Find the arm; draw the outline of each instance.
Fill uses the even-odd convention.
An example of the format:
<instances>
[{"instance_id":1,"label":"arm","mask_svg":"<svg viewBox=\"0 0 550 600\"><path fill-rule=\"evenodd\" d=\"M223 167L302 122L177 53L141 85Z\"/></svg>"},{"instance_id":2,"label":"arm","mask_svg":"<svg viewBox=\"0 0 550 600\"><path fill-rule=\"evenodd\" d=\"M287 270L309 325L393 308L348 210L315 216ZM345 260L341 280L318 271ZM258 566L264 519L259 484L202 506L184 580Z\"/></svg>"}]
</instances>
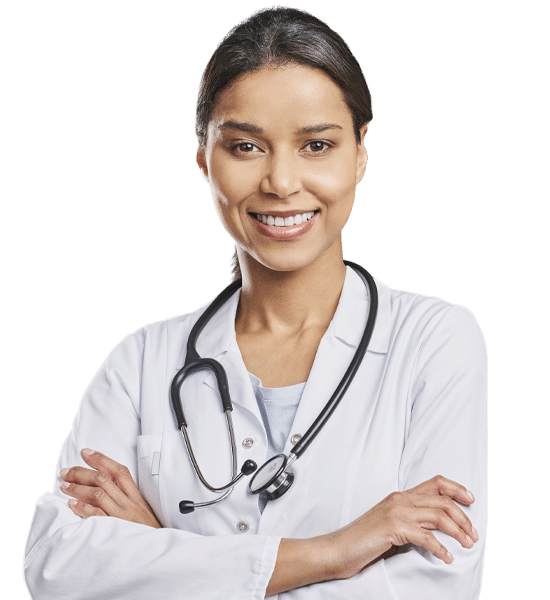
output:
<instances>
[{"instance_id":1,"label":"arm","mask_svg":"<svg viewBox=\"0 0 550 600\"><path fill-rule=\"evenodd\" d=\"M466 505L471 505L474 501L468 491L457 483L439 476L403 493L395 492L350 524L332 533L309 539L281 539L276 565L267 589L267 596L310 584L340 580L338 592L352 598L353 589L356 593L365 592L368 588L363 587L356 576L382 559L389 559L397 554L402 546L415 543L424 550L432 553L434 558L451 565L455 558L431 531L437 529L456 539L465 548L472 548L479 537L468 518L453 502L453 498Z\"/></svg>"},{"instance_id":2,"label":"arm","mask_svg":"<svg viewBox=\"0 0 550 600\"><path fill-rule=\"evenodd\" d=\"M487 512L487 413L486 383L487 372L485 344L478 326L471 314L461 307L451 307L437 313L425 327L409 384L410 420L399 473L399 490L419 491L425 496L420 503L416 494L412 502L420 508L430 504L431 516L417 521L418 513L394 504L403 499L403 492L393 494L353 523L327 537L302 542L282 540L277 565L288 565L281 573L276 569L267 591L275 591L282 580L277 575L293 576L293 564L287 562L287 552L294 552L299 563L306 563L301 575L309 571L315 581L342 578L351 555L368 564L362 571L353 566L351 578L341 581L326 581L321 587L311 586L312 595L321 594L331 597L406 600L418 598L424 600L471 600L479 595L485 540ZM389 536L394 546L395 556L382 556ZM464 485L448 488L437 475L442 475ZM452 521L439 520L442 511L452 511ZM467 489L475 494L475 502L468 498ZM363 528L363 536L356 537L359 524ZM318 552L307 550L316 541ZM444 560L447 549L454 560ZM388 559L368 561L374 555ZM464 534L469 535L475 543L469 543Z\"/></svg>"},{"instance_id":3,"label":"arm","mask_svg":"<svg viewBox=\"0 0 550 600\"><path fill-rule=\"evenodd\" d=\"M481 581L487 519L487 358L484 340L473 315L464 308L456 306L448 309L438 318L434 318L432 328L418 354L410 385L412 408L411 421L400 467L400 488L413 486L438 473L460 482L475 494L476 502L464 510L479 532L480 539L472 550L461 547L445 533L435 532L439 540L448 546L455 557L453 565L443 571L418 547L413 546L387 563L387 571L394 593L400 598L405 597L409 585L422 591L424 600L444 596L449 600L468 600L478 597ZM415 567L407 574L407 565Z\"/></svg>"},{"instance_id":4,"label":"arm","mask_svg":"<svg viewBox=\"0 0 550 600\"><path fill-rule=\"evenodd\" d=\"M33 598L61 600L111 598L115 599L158 598L165 599L187 597L198 598L262 598L274 565L279 539L262 536L202 536L175 529L161 529L116 518L95 516L84 520L68 507L68 498L60 488L62 480L58 474L53 493L46 494L39 500L28 540L25 565L27 584ZM140 432L140 374L144 340L139 334L127 337L111 354L92 382L84 397L71 434L64 444L57 470L74 466L88 467L79 453L84 446L96 449L128 467L133 478L137 481L136 440Z\"/></svg>"},{"instance_id":5,"label":"arm","mask_svg":"<svg viewBox=\"0 0 550 600\"><path fill-rule=\"evenodd\" d=\"M268 595L318 582L324 582L322 588L315 586L304 589L303 593L345 595L349 598L410 598L412 592L425 599L444 597L460 600L471 599L479 587L483 539L474 545L480 538L465 513L469 514L483 534L485 527L485 409L485 353L483 341L473 319L462 309L451 309L450 314L438 322L419 352L411 381L412 416L400 472L401 488L409 490L391 495L351 524L329 535L307 540L282 540L276 564L267 589ZM440 472L454 475L457 480L468 482L479 498L476 506L464 486L433 475ZM464 513L450 498L464 506ZM451 550L454 558L447 557L447 550ZM398 545L402 550L395 556Z\"/></svg>"},{"instance_id":6,"label":"arm","mask_svg":"<svg viewBox=\"0 0 550 600\"><path fill-rule=\"evenodd\" d=\"M333 533L309 539L283 539L279 547L276 564L266 592L267 596L315 583L352 577L377 560L395 555L398 547L408 543L417 543L448 564L455 560L429 530L439 529L454 537L469 549L479 537L468 518L453 502L451 497L468 506L475 500L464 487L439 476L404 493L394 493L349 525ZM101 453L82 451L83 457L93 469L75 467L61 471L64 482L61 487L65 493L73 497L69 502L73 511L83 518L111 516L157 528L161 528L153 512L140 493L127 469Z\"/></svg>"}]
</instances>

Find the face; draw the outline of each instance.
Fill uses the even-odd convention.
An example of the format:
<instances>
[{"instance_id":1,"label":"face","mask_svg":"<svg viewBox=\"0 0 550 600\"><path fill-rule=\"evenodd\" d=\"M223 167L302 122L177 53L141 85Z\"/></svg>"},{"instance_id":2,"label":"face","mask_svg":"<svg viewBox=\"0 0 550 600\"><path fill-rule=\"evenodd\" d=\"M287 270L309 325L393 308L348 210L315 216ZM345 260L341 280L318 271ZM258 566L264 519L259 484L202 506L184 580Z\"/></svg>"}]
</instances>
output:
<instances>
[{"instance_id":1,"label":"face","mask_svg":"<svg viewBox=\"0 0 550 600\"><path fill-rule=\"evenodd\" d=\"M341 257L341 232L351 212L357 184L364 174L367 158L365 147L356 142L351 114L343 98L341 90L323 71L303 66L293 66L275 69L264 69L241 77L221 93L209 124L206 148L198 151L197 162L210 184L216 208L224 226L236 243L241 261L255 260L270 269L281 271L295 270L306 266L327 253ZM361 140L367 130L365 125L361 130Z\"/></svg>"}]
</instances>

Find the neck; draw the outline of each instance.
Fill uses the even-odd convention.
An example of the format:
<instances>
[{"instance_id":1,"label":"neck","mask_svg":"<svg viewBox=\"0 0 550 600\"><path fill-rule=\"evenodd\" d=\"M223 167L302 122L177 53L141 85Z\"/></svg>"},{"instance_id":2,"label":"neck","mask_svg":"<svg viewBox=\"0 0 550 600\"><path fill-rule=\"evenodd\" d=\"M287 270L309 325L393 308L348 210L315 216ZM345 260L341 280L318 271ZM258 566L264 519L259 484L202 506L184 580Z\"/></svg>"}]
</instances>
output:
<instances>
[{"instance_id":1,"label":"neck","mask_svg":"<svg viewBox=\"0 0 550 600\"><path fill-rule=\"evenodd\" d=\"M290 334L302 331L311 327L320 327L326 330L336 310L345 278L346 268L343 262L341 243L321 255L312 263L300 269L291 271L275 271L266 267L245 253L238 253L243 279L242 291L236 319L236 329L237 333L267 330L275 334Z\"/></svg>"}]
</instances>

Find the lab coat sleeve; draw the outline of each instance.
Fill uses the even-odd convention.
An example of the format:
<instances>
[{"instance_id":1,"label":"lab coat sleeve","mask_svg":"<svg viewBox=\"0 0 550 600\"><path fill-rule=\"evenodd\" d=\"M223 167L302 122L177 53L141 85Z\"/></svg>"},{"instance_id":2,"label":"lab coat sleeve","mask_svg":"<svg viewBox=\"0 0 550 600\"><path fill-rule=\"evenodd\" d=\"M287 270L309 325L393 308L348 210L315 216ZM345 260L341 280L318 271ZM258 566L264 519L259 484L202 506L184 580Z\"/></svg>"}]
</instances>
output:
<instances>
[{"instance_id":1,"label":"lab coat sleeve","mask_svg":"<svg viewBox=\"0 0 550 600\"><path fill-rule=\"evenodd\" d=\"M87 447L100 451L128 467L137 482L137 438L140 433L139 400L144 337L142 331L126 338L111 354L90 385L84 397L72 430L62 449L53 493L46 493L38 501L26 549L25 574L28 587L33 599L47 600L158 599L166 600L179 598L208 599L216 598L253 599L263 598L274 567L280 538L255 535L201 536L177 529L157 529L112 517L94 517L82 519L74 514L67 504L68 498L60 489L59 469L76 465L86 466L80 455L81 448Z\"/></svg>"},{"instance_id":2,"label":"lab coat sleeve","mask_svg":"<svg viewBox=\"0 0 550 600\"><path fill-rule=\"evenodd\" d=\"M423 548L411 545L401 547L398 554L385 560L380 560L348 580L327 582L312 587L312 597L325 599L350 598L365 600L473 600L479 597L487 518L487 434L486 353L484 340L475 319L467 309L448 305L422 327L421 339L409 385L410 418L399 473L399 492L409 489L437 475L442 475L463 485L474 494L476 501L469 507L460 506L469 517L481 537L472 549L463 548L453 537L439 531L432 532L454 556L454 562L448 565ZM304 587L304 594L296 594L295 598L309 598Z\"/></svg>"},{"instance_id":3,"label":"lab coat sleeve","mask_svg":"<svg viewBox=\"0 0 550 600\"><path fill-rule=\"evenodd\" d=\"M410 382L409 401L411 405L411 415L399 472L399 490L409 489L437 475L441 475L463 485L474 494L476 501L469 507L460 506L468 516L481 537L472 549L465 548L452 537L437 530L433 532L454 557L454 562L448 565L423 548L411 545L400 548L397 555L374 565L367 598L386 598L394 600L472 600L479 597L486 531L487 513L487 360L484 340L473 315L463 307L451 306L440 311L425 325Z\"/></svg>"}]
</instances>

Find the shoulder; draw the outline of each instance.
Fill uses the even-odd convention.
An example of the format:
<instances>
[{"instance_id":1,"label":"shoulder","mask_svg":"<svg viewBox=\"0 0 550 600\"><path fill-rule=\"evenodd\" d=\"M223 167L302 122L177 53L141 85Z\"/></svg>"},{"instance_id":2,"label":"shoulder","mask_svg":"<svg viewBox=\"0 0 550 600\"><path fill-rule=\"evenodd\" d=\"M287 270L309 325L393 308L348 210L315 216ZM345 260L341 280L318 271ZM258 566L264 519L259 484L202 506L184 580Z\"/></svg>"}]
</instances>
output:
<instances>
[{"instance_id":1,"label":"shoulder","mask_svg":"<svg viewBox=\"0 0 550 600\"><path fill-rule=\"evenodd\" d=\"M377 282L380 290L381 304L385 304L386 318L390 337L394 342L400 338L407 338L410 342L414 342L419 352L427 346L433 351L450 343L456 352L475 353L478 358L486 355L485 342L479 325L472 311L463 306L451 303L440 298L392 288L382 283Z\"/></svg>"},{"instance_id":2,"label":"shoulder","mask_svg":"<svg viewBox=\"0 0 550 600\"><path fill-rule=\"evenodd\" d=\"M106 359L106 365L125 365L140 369L144 361L156 356L158 357L181 353L184 347L189 333L193 325L207 307L207 304L193 312L179 315L147 324L128 334L115 346Z\"/></svg>"},{"instance_id":3,"label":"shoulder","mask_svg":"<svg viewBox=\"0 0 550 600\"><path fill-rule=\"evenodd\" d=\"M452 327L458 329L481 330L472 311L463 306L449 302L440 298L397 289L381 284L386 290L391 319L401 324L410 321L427 332L438 327Z\"/></svg>"}]
</instances>

